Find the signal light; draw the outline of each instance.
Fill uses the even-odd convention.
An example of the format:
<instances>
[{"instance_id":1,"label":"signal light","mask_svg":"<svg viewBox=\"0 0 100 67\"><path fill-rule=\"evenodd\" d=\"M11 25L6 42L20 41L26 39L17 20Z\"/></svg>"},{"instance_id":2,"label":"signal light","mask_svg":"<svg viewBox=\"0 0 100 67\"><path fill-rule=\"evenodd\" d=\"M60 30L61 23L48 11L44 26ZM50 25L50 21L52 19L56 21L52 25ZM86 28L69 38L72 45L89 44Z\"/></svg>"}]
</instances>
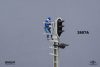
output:
<instances>
[{"instance_id":1,"label":"signal light","mask_svg":"<svg viewBox=\"0 0 100 67\"><path fill-rule=\"evenodd\" d=\"M61 35L63 31L64 33L64 30L61 29L65 26L61 24L65 21L60 18L58 18L57 21L57 33L60 38Z\"/></svg>"}]
</instances>

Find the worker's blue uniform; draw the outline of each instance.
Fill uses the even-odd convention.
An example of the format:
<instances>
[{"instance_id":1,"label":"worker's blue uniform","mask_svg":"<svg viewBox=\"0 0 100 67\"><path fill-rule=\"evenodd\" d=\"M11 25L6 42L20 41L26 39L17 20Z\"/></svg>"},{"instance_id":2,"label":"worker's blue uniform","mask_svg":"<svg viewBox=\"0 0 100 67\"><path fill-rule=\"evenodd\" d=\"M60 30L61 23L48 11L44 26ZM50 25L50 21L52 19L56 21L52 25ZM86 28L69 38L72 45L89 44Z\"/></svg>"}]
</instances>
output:
<instances>
[{"instance_id":1,"label":"worker's blue uniform","mask_svg":"<svg viewBox=\"0 0 100 67\"><path fill-rule=\"evenodd\" d=\"M50 39L51 33L51 26L50 28L51 22L51 18L50 17L46 19L45 22L45 28L44 26L45 31L47 34L47 39Z\"/></svg>"},{"instance_id":2,"label":"worker's blue uniform","mask_svg":"<svg viewBox=\"0 0 100 67\"><path fill-rule=\"evenodd\" d=\"M51 23L49 22L45 22L45 28L44 26L45 30L46 33L51 33L51 26L50 28Z\"/></svg>"}]
</instances>

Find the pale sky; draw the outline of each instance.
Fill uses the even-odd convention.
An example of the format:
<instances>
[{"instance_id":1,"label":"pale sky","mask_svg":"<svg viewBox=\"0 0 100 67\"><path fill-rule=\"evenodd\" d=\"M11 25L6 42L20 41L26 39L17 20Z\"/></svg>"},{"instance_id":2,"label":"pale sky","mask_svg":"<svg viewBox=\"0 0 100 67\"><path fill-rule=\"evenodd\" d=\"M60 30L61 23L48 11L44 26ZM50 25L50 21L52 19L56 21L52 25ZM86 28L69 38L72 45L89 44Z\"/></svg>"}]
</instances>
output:
<instances>
[{"instance_id":1,"label":"pale sky","mask_svg":"<svg viewBox=\"0 0 100 67\"><path fill-rule=\"evenodd\" d=\"M51 55L48 54L52 52L52 50L48 47L53 45L53 44L46 40L46 35L42 34L44 33L43 26L43 22L47 16L51 17L53 21L54 20L58 17L62 17L65 21L64 23L65 27L63 28L65 31L61 36L61 41L65 43L69 44L71 45L63 50L61 48L59 55L60 55L59 59L60 63L60 67L90 67L92 66L88 64L91 60L95 60L97 63L98 64L93 66L98 67L100 67L100 23L100 0L0 0L0 67L53 67L53 63L52 62L53 60ZM89 36L88 34L80 35L77 34L77 31L89 31ZM15 61L15 65L7 65L3 62L7 61L11 61Z\"/></svg>"}]
</instances>

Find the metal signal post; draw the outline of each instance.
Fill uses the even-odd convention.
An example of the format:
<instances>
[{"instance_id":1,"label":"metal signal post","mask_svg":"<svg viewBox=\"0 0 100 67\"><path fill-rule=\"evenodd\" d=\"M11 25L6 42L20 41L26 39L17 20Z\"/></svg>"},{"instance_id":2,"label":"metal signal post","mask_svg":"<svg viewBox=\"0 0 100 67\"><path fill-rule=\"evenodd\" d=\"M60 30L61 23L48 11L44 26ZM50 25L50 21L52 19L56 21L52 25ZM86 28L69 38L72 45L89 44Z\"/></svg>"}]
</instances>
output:
<instances>
[{"instance_id":1,"label":"metal signal post","mask_svg":"<svg viewBox=\"0 0 100 67\"><path fill-rule=\"evenodd\" d=\"M59 44L56 42L54 42L54 48L53 52L54 54L53 59L53 63L54 67L59 67L59 63L58 60L59 54L58 56L59 52L59 49L57 45Z\"/></svg>"},{"instance_id":2,"label":"metal signal post","mask_svg":"<svg viewBox=\"0 0 100 67\"><path fill-rule=\"evenodd\" d=\"M59 56L59 47L58 46L59 42L59 38L57 32L57 20L59 19L56 19L54 23L53 29L54 28L53 32L53 36L54 42L53 47L54 47L53 52L54 56L53 54L53 67L59 67L59 60L58 62Z\"/></svg>"},{"instance_id":3,"label":"metal signal post","mask_svg":"<svg viewBox=\"0 0 100 67\"><path fill-rule=\"evenodd\" d=\"M53 67L59 67L59 48L63 49L67 46L69 46L63 43L60 43L60 37L63 31L63 29L61 28L65 27L61 24L64 22L61 18L57 18L52 24L52 29L51 27L52 31L51 29L52 34L51 32L52 37L51 38L52 40L51 41L53 42L53 46L51 48L53 49L53 53L49 53L52 55L53 55Z\"/></svg>"},{"instance_id":4,"label":"metal signal post","mask_svg":"<svg viewBox=\"0 0 100 67\"><path fill-rule=\"evenodd\" d=\"M62 28L65 27L61 24L64 22L61 18L57 18L54 23L53 29L54 27L53 33L54 45L53 44L54 48L53 53L54 54L53 59L53 63L54 67L59 67L59 48L63 48L64 49L66 45L66 44L58 42L60 41L60 37L63 31Z\"/></svg>"}]
</instances>

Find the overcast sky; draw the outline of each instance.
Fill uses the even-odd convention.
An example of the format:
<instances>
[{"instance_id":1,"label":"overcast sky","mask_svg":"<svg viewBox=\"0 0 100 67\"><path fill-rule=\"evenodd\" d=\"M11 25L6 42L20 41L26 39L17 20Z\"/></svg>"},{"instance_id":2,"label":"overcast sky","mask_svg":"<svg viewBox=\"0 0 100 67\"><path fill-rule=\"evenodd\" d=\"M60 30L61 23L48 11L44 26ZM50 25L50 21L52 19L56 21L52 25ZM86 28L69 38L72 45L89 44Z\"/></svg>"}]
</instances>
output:
<instances>
[{"instance_id":1,"label":"overcast sky","mask_svg":"<svg viewBox=\"0 0 100 67\"><path fill-rule=\"evenodd\" d=\"M63 33L61 37L61 41L70 45L70 46L63 50L60 50L60 58L59 56L60 62L60 67L92 67L89 64L91 60L95 60L97 63L98 64L93 66L96 67L100 67L100 0L0 0L0 67L53 67L53 63L52 62L53 60L51 55L48 54L52 52L52 50L48 48L53 44L49 42L46 39L46 35L42 34L44 33L43 26L43 21L44 21L46 17L51 17L53 21L54 20L58 17L62 17L65 21L64 23L65 27L64 28L65 32ZM7 61L15 61L15 65L6 65L4 62ZM89 31L89 34L77 34L77 31Z\"/></svg>"}]
</instances>

